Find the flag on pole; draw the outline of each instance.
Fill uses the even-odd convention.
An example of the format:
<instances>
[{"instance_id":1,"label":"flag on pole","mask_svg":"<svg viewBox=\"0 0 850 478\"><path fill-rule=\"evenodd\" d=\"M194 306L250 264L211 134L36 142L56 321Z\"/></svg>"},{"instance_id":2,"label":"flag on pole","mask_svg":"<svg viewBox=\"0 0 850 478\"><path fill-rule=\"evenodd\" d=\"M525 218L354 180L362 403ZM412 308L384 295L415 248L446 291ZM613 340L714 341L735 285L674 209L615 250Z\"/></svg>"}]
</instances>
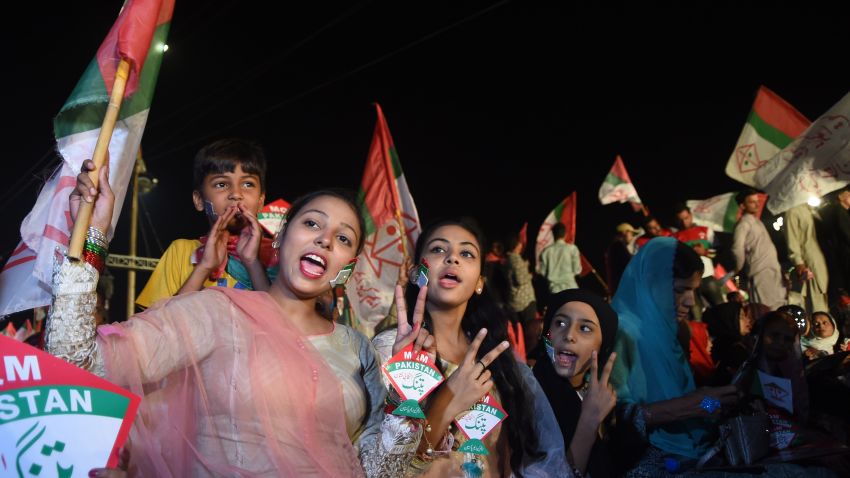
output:
<instances>
[{"instance_id":1,"label":"flag on pole","mask_svg":"<svg viewBox=\"0 0 850 478\"><path fill-rule=\"evenodd\" d=\"M540 255L543 249L554 242L554 237L551 230L554 225L558 223L564 224L566 231L564 240L568 243L574 243L575 239L576 207L576 192L574 191L562 201L549 213L540 227L537 236L535 248L535 258L539 260Z\"/></svg>"},{"instance_id":2,"label":"flag on pole","mask_svg":"<svg viewBox=\"0 0 850 478\"><path fill-rule=\"evenodd\" d=\"M704 200L689 200L685 203L691 211L695 224L709 228L717 232L722 232L733 233L735 225L742 215L742 207L735 201L736 192L731 192L711 197ZM767 200L767 194L758 193L760 207L756 217L760 218L765 204Z\"/></svg>"},{"instance_id":3,"label":"flag on pole","mask_svg":"<svg viewBox=\"0 0 850 478\"><path fill-rule=\"evenodd\" d=\"M764 86L759 86L752 109L726 166L726 174L733 179L751 186L756 186L754 176L759 169L766 165L771 158L790 143L810 125L810 121L793 107L775 93Z\"/></svg>"},{"instance_id":4,"label":"flag on pole","mask_svg":"<svg viewBox=\"0 0 850 478\"><path fill-rule=\"evenodd\" d=\"M805 203L812 197L819 198L850 183L850 92L821 116L793 141L772 158L754 175L755 185L769 194L767 206L773 214L778 214L798 205Z\"/></svg>"},{"instance_id":5,"label":"flag on pole","mask_svg":"<svg viewBox=\"0 0 850 478\"><path fill-rule=\"evenodd\" d=\"M377 121L358 197L366 227L364 248L358 259L353 276L347 287L347 294L354 316L353 325L368 336L373 335L375 326L388 315L394 296L394 289L405 256L412 257L416 239L420 231L420 223L414 202L407 185L391 135L381 108L376 102Z\"/></svg>"},{"instance_id":6,"label":"flag on pole","mask_svg":"<svg viewBox=\"0 0 850 478\"><path fill-rule=\"evenodd\" d=\"M610 204L615 202L622 203L629 202L633 204L643 204L640 199L632 182L629 177L621 157L617 155L614 164L603 182L599 190L599 199L602 205Z\"/></svg>"},{"instance_id":7,"label":"flag on pole","mask_svg":"<svg viewBox=\"0 0 850 478\"><path fill-rule=\"evenodd\" d=\"M564 239L566 243L575 244L576 210L576 192L574 191L560 203L549 213L538 231L535 249L535 257L536 263L539 263L540 254L546 247L554 242L554 237L551 230L554 225L558 223L564 224L566 231ZM582 277L593 271L593 267L581 252L580 257L582 265L582 270L580 274Z\"/></svg>"},{"instance_id":8,"label":"flag on pole","mask_svg":"<svg viewBox=\"0 0 850 478\"><path fill-rule=\"evenodd\" d=\"M49 304L52 263L55 248L67 248L71 227L68 196L75 186L83 161L92 157L108 103L118 64L124 58L130 62L131 70L117 123L109 144L110 182L116 199L111 231L107 234L111 238L118 220L151 104L173 10L173 0L127 0L114 24L81 78L54 120L54 132L62 162L41 191L34 207L21 224L21 242L0 275L0 315Z\"/></svg>"}]
</instances>

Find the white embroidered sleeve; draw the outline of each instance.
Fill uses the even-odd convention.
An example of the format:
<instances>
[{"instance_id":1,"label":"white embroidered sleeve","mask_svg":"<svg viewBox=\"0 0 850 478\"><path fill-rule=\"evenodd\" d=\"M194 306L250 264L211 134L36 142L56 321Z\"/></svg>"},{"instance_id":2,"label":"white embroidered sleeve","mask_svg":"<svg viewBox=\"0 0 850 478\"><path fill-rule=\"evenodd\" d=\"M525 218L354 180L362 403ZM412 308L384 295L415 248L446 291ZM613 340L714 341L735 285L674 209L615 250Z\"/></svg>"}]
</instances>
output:
<instances>
[{"instance_id":1,"label":"white embroidered sleeve","mask_svg":"<svg viewBox=\"0 0 850 478\"><path fill-rule=\"evenodd\" d=\"M101 377L105 376L103 360L97 345L95 325L96 290L98 279L98 272L88 263L65 258L62 262L58 259L54 262L53 285L53 299L45 329L45 349L51 354Z\"/></svg>"}]
</instances>

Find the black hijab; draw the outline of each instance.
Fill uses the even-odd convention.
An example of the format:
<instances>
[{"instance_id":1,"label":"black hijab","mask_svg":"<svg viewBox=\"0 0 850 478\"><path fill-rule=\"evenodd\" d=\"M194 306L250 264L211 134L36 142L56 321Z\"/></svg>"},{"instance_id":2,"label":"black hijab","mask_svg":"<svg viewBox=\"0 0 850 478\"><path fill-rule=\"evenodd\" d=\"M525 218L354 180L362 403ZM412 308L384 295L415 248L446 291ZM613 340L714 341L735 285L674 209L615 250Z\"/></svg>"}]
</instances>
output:
<instances>
[{"instance_id":1,"label":"black hijab","mask_svg":"<svg viewBox=\"0 0 850 478\"><path fill-rule=\"evenodd\" d=\"M557 374L541 340L537 352L538 358L533 371L552 408L561 430L566 450L569 449L581 412L582 401L574 391L570 382ZM544 317L543 334L548 332L556 312L565 304L571 302L581 302L591 306L598 317L602 334L602 342L598 356L598 362L601 370L613 350L618 326L618 317L614 309L598 295L582 289L568 289L552 296L547 306L547 311ZM587 471L595 478L603 478L614 474L611 456L604 444L597 440L592 449L588 464Z\"/></svg>"}]
</instances>

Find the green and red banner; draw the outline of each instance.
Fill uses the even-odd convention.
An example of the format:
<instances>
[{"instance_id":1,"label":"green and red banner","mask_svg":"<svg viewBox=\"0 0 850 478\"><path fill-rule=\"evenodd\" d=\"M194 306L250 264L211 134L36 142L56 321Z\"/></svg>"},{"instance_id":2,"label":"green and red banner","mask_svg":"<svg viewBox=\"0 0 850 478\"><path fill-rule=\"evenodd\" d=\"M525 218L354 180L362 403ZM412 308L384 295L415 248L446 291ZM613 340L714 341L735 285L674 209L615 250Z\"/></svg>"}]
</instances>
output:
<instances>
[{"instance_id":1,"label":"green and red banner","mask_svg":"<svg viewBox=\"0 0 850 478\"><path fill-rule=\"evenodd\" d=\"M757 186L754 177L757 171L782 149L787 146L810 125L810 121L792 106L768 88L760 85L753 106L725 169L727 175L733 179L750 186Z\"/></svg>"},{"instance_id":2,"label":"green and red banner","mask_svg":"<svg viewBox=\"0 0 850 478\"><path fill-rule=\"evenodd\" d=\"M621 157L617 155L615 161L600 188L598 195L602 206L616 202L621 203L629 202L635 204L643 204L640 199L624 165Z\"/></svg>"}]
</instances>

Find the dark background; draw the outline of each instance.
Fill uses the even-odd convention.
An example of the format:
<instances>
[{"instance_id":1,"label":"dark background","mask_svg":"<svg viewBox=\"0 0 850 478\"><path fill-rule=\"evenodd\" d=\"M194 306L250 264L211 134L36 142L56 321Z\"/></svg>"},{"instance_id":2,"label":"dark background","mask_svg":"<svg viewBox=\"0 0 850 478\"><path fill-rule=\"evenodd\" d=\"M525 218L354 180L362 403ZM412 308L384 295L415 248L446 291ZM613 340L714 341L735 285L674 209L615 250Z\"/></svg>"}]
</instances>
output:
<instances>
[{"instance_id":1,"label":"dark background","mask_svg":"<svg viewBox=\"0 0 850 478\"><path fill-rule=\"evenodd\" d=\"M269 158L268 197L291 199L320 186L358 187L375 123L372 101L382 104L422 221L461 212L478 217L491 238L499 238L528 221L531 239L548 212L574 189L578 195L577 245L597 268L604 269L602 254L617 224L631 217L628 205L599 206L597 191L616 155L620 153L642 199L666 226L672 224L671 203L728 192L742 187L723 172L760 84L767 85L813 121L847 93L848 14L810 1L805 7L790 3L695 2L687 8L642 2L638 7L591 7L589 2L416 2L367 1L358 3L198 1L177 0L166 52L142 147L150 174L160 180L153 192L143 197L139 254L155 257L175 238L201 236L207 227L190 202L192 157L203 144L227 135L254 138L265 146ZM35 202L41 179L57 164L51 123L118 14L119 1L25 3L4 30L7 64L4 82L6 187L0 194L4 220L0 255L7 256L19 241L19 224ZM111 251L127 253L129 204L125 207ZM117 271L113 313L123 314L125 272ZM139 288L148 277L140 273Z\"/></svg>"}]
</instances>

